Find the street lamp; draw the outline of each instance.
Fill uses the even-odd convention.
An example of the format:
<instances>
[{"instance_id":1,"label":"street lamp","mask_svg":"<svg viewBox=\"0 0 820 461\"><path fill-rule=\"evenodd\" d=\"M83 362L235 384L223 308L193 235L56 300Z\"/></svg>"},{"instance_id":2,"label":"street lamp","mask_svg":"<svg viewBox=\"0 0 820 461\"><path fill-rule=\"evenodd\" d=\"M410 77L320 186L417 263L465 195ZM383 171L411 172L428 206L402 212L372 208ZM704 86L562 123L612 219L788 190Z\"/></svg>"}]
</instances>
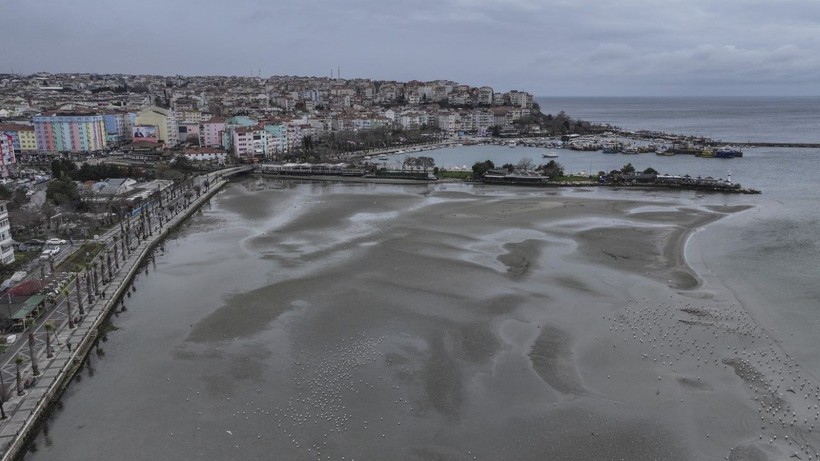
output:
<instances>
[{"instance_id":1,"label":"street lamp","mask_svg":"<svg viewBox=\"0 0 820 461\"><path fill-rule=\"evenodd\" d=\"M0 419L7 420L7 416L4 410L4 404L6 400L5 395L5 382L4 382L2 369L0 369Z\"/></svg>"}]
</instances>

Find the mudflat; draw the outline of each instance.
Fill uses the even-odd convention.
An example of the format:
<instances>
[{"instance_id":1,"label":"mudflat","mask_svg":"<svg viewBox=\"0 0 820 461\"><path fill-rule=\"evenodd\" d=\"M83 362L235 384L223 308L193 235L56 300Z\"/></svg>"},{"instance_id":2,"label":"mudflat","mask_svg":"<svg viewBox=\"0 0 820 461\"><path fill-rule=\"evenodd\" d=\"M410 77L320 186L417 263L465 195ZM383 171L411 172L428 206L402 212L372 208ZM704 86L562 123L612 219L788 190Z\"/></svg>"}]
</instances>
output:
<instances>
[{"instance_id":1,"label":"mudflat","mask_svg":"<svg viewBox=\"0 0 820 461\"><path fill-rule=\"evenodd\" d=\"M151 315L150 296L162 296L172 279L185 277L189 293L174 293L176 315L166 311L151 340L174 353L141 371L169 377L167 382L145 384L163 445L142 448L141 457L191 454L192 446L212 459L257 459L275 452L278 459L561 460L644 460L783 459L798 451L804 460L815 442L816 388L719 283L704 284L683 258L686 239L694 231L743 210L626 193L594 198L543 190L456 186L406 186L302 183L253 179L232 184L158 259L158 277L149 276L130 315ZM118 436L124 449L141 445L126 434ZM86 415L87 424L105 426L105 420ZM202 282L185 275L193 270L203 271ZM126 393L128 384L117 380L115 389Z\"/></svg>"}]
</instances>

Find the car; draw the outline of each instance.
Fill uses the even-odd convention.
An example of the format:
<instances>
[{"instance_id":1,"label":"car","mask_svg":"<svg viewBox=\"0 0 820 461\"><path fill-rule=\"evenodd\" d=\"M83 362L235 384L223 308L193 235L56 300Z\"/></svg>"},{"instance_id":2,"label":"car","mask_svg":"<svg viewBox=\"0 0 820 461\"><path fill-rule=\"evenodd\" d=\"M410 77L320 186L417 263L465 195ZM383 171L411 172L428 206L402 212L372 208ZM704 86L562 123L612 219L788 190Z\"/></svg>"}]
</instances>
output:
<instances>
[{"instance_id":1,"label":"car","mask_svg":"<svg viewBox=\"0 0 820 461\"><path fill-rule=\"evenodd\" d=\"M30 246L41 246L45 245L45 241L38 239L31 239L25 242L25 243Z\"/></svg>"},{"instance_id":2,"label":"car","mask_svg":"<svg viewBox=\"0 0 820 461\"><path fill-rule=\"evenodd\" d=\"M48 245L62 245L67 243L66 239L52 238L46 241L47 246Z\"/></svg>"}]
</instances>

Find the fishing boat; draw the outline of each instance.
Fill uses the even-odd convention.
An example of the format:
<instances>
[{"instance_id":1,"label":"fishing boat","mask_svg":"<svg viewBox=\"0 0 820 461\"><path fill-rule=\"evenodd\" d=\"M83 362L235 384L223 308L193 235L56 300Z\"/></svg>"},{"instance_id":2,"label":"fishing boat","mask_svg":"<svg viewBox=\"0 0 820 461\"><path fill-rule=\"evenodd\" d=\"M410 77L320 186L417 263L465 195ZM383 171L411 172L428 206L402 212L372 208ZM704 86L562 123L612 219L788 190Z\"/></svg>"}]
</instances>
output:
<instances>
[{"instance_id":1,"label":"fishing boat","mask_svg":"<svg viewBox=\"0 0 820 461\"><path fill-rule=\"evenodd\" d=\"M743 156L742 151L739 150L730 146L724 146L719 148L714 151L714 156L717 158L730 158L741 157Z\"/></svg>"},{"instance_id":2,"label":"fishing boat","mask_svg":"<svg viewBox=\"0 0 820 461\"><path fill-rule=\"evenodd\" d=\"M620 153L622 148L621 144L619 143L608 143L603 146L602 151L605 154L613 154Z\"/></svg>"}]
</instances>

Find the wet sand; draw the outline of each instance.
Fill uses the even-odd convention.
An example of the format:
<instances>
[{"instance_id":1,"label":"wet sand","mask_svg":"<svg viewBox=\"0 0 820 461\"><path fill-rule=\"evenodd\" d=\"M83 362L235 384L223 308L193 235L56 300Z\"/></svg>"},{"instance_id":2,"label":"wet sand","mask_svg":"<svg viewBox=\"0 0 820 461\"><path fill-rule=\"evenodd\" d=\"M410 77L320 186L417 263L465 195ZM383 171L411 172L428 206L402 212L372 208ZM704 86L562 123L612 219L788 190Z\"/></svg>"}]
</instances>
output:
<instances>
[{"instance_id":1,"label":"wet sand","mask_svg":"<svg viewBox=\"0 0 820 461\"><path fill-rule=\"evenodd\" d=\"M797 451L802 459L815 459L818 384L779 349L728 292L712 283L706 288L682 256L690 233L741 209L660 199L644 200L626 192L605 200L526 189L304 184L252 179L232 185L170 245L119 322L127 333L112 333L115 360L102 364L92 381L77 387L49 432L55 447L42 449L31 459L77 459L78 453L117 454L117 458L281 459L600 460L785 459ZM132 372L156 378L136 386L125 379ZM117 433L117 450L105 446L105 434ZM124 392L134 396L127 404L114 397ZM139 325L162 320L146 334ZM68 421L84 420L83 430Z\"/></svg>"}]
</instances>

